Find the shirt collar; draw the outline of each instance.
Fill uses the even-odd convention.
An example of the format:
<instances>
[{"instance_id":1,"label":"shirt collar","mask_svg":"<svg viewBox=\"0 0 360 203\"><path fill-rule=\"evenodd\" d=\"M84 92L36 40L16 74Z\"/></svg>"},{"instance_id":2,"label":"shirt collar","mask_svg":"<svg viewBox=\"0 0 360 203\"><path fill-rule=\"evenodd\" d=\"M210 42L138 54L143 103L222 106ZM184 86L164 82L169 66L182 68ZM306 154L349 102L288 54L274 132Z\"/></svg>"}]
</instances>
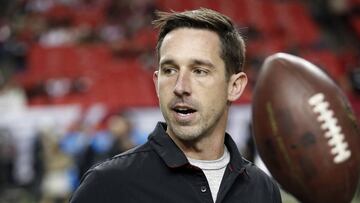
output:
<instances>
[{"instance_id":1,"label":"shirt collar","mask_svg":"<svg viewBox=\"0 0 360 203\"><path fill-rule=\"evenodd\" d=\"M188 164L188 161L185 155L180 149L173 141L170 137L166 132L167 125L165 123L159 122L156 126L153 132L150 134L149 139L150 144L151 144L157 153L165 162L168 167L173 168L179 167Z\"/></svg>"},{"instance_id":2,"label":"shirt collar","mask_svg":"<svg viewBox=\"0 0 360 203\"><path fill-rule=\"evenodd\" d=\"M231 137L228 133L225 133L225 144L229 151L231 159L230 160L231 167L237 171L242 171L244 167L244 161L237 147L237 146Z\"/></svg>"},{"instance_id":3,"label":"shirt collar","mask_svg":"<svg viewBox=\"0 0 360 203\"><path fill-rule=\"evenodd\" d=\"M166 132L167 124L160 121L156 126L154 130L150 135L148 139L151 145L159 156L161 157L168 167L173 168L182 167L180 166L188 165L189 163L185 155L178 146L177 146ZM240 171L244 166L243 160L241 156L235 143L229 134L225 133L225 144L229 151L231 156L230 163L232 168L238 171Z\"/></svg>"}]
</instances>

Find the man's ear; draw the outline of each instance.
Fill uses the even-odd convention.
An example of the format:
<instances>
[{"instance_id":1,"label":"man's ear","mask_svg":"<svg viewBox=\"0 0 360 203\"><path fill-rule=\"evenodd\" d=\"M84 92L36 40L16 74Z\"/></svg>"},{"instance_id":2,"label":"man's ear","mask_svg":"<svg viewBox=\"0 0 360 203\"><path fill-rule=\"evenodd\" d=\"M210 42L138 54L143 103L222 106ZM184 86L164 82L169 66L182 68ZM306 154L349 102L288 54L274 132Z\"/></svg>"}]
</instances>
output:
<instances>
[{"instance_id":1,"label":"man's ear","mask_svg":"<svg viewBox=\"0 0 360 203\"><path fill-rule=\"evenodd\" d=\"M159 97L158 84L158 73L159 75L158 71L154 71L153 76L153 81L154 83L157 96Z\"/></svg>"},{"instance_id":2,"label":"man's ear","mask_svg":"<svg viewBox=\"0 0 360 203\"><path fill-rule=\"evenodd\" d=\"M244 90L248 80L246 75L244 72L240 72L236 74L234 74L229 78L228 93L228 101L232 102L238 99L242 94Z\"/></svg>"}]
</instances>

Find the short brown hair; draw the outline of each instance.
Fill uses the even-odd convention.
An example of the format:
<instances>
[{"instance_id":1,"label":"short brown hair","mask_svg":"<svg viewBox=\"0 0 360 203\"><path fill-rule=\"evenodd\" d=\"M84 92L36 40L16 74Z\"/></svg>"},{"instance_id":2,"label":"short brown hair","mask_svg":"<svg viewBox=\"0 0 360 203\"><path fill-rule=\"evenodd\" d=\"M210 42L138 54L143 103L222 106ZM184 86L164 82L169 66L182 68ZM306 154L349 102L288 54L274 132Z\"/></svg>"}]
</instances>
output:
<instances>
[{"instance_id":1,"label":"short brown hair","mask_svg":"<svg viewBox=\"0 0 360 203\"><path fill-rule=\"evenodd\" d=\"M164 37L171 31L182 27L203 29L207 29L217 33L221 42L221 51L220 55L225 64L227 77L233 74L243 71L245 56L245 44L243 38L237 30L230 18L213 10L204 8L199 8L201 9L181 12L163 12L159 11L156 13L158 18L152 22L159 31L156 49L158 58L159 61L160 49Z\"/></svg>"}]
</instances>

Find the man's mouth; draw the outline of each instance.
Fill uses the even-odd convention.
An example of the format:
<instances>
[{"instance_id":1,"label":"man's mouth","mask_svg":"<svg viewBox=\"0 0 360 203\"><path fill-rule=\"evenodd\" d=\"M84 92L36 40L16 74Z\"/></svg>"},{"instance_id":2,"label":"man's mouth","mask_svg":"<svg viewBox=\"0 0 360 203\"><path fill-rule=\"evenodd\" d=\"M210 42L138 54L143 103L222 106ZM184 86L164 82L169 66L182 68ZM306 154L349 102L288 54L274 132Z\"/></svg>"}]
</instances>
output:
<instances>
[{"instance_id":1,"label":"man's mouth","mask_svg":"<svg viewBox=\"0 0 360 203\"><path fill-rule=\"evenodd\" d=\"M196 110L192 108L188 107L177 107L173 108L173 109L176 113L184 115L188 115L196 112Z\"/></svg>"},{"instance_id":2,"label":"man's mouth","mask_svg":"<svg viewBox=\"0 0 360 203\"><path fill-rule=\"evenodd\" d=\"M189 105L185 104L178 104L180 103L173 105L171 109L175 112L180 116L184 116L185 117L191 115L196 112L198 111L193 107Z\"/></svg>"}]
</instances>

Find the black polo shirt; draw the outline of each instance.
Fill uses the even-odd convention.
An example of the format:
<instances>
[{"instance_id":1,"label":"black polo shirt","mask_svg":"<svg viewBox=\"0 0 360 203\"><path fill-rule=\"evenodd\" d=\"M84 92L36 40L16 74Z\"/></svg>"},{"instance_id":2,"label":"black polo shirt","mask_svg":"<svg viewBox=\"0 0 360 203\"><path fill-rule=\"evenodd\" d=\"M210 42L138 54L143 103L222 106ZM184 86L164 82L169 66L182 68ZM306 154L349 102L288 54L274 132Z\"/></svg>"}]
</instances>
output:
<instances>
[{"instance_id":1,"label":"black polo shirt","mask_svg":"<svg viewBox=\"0 0 360 203\"><path fill-rule=\"evenodd\" d=\"M80 185L73 195L70 201L72 203L105 203L116 202L133 203L137 202L146 203L174 203L178 202L185 203L213 203L209 186L206 178L202 170L194 166L190 165L186 157L183 153L166 133L166 124L162 123L158 123L155 129L150 135L148 140L145 144L119 155L92 168L83 177ZM235 144L227 133L225 139L225 143L230 153L231 158L221 183L216 202L231 203L235 202L248 203L275 203L282 202L277 184L263 172L251 163L245 160L241 157Z\"/></svg>"}]
</instances>

